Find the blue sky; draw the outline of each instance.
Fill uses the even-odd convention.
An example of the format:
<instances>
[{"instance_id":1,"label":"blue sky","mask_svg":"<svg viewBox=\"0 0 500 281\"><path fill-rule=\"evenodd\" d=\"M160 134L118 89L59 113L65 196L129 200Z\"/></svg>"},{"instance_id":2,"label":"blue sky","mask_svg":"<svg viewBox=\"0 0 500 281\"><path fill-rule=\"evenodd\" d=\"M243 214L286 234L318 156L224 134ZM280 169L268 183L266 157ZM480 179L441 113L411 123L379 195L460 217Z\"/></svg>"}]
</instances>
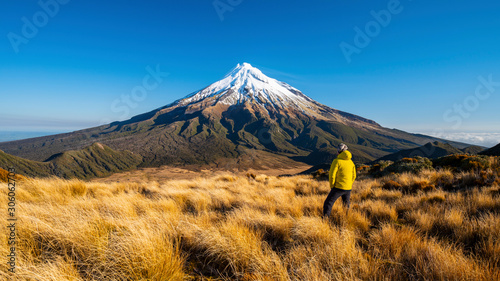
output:
<instances>
[{"instance_id":1,"label":"blue sky","mask_svg":"<svg viewBox=\"0 0 500 281\"><path fill-rule=\"evenodd\" d=\"M249 62L269 76L288 83L323 104L372 119L386 127L431 134L487 145L500 143L500 1L433 1L429 0L347 1L322 0L304 1L206 0L160 1L19 0L0 2L0 93L3 105L0 115L0 131L62 132L86 128L110 121L121 120L162 106L204 87L221 78L238 63ZM121 98L131 93L149 73L147 67L159 70L163 75L140 100L126 104Z\"/></svg>"}]
</instances>

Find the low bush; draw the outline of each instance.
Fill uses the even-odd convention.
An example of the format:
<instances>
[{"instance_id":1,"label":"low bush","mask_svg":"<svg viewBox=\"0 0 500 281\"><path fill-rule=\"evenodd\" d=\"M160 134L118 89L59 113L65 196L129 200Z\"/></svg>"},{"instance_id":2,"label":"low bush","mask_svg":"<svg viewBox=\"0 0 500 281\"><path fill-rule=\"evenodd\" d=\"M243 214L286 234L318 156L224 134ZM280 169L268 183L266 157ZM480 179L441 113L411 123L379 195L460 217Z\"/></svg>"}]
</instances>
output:
<instances>
[{"instance_id":1,"label":"low bush","mask_svg":"<svg viewBox=\"0 0 500 281\"><path fill-rule=\"evenodd\" d=\"M382 176L385 169L392 164L394 163L391 161L379 160L376 164L372 165L368 172L371 175L375 177L379 177Z\"/></svg>"},{"instance_id":2,"label":"low bush","mask_svg":"<svg viewBox=\"0 0 500 281\"><path fill-rule=\"evenodd\" d=\"M381 177L392 174L399 174L407 172L417 174L425 170L433 170L433 166L431 161L427 158L418 156L414 158L404 158L395 162L389 161L380 161L376 164L372 165L369 171L369 175L376 177Z\"/></svg>"},{"instance_id":3,"label":"low bush","mask_svg":"<svg viewBox=\"0 0 500 281\"><path fill-rule=\"evenodd\" d=\"M485 170L491 167L492 157L488 156L480 155L467 155L455 154L452 155L441 157L433 160L433 166L441 168L447 168L457 172L464 171L478 171Z\"/></svg>"},{"instance_id":4,"label":"low bush","mask_svg":"<svg viewBox=\"0 0 500 281\"><path fill-rule=\"evenodd\" d=\"M398 174L406 172L417 174L424 170L433 170L432 162L427 158L418 156L414 158L404 158L396 162L389 166L384 170L386 174L393 173L398 173Z\"/></svg>"}]
</instances>

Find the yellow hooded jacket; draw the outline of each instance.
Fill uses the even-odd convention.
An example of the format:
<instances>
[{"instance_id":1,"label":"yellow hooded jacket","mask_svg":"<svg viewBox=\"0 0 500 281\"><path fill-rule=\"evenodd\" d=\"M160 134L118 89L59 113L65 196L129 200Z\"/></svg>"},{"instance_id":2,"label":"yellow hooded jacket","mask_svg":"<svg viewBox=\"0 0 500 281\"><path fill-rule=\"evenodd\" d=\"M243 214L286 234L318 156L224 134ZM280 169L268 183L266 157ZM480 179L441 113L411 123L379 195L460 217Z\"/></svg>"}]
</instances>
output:
<instances>
[{"instance_id":1,"label":"yellow hooded jacket","mask_svg":"<svg viewBox=\"0 0 500 281\"><path fill-rule=\"evenodd\" d=\"M330 168L329 175L330 188L336 188L344 190L351 190L355 179L356 179L356 169L354 164L351 159L353 154L346 150L339 154L337 158L333 160Z\"/></svg>"}]
</instances>

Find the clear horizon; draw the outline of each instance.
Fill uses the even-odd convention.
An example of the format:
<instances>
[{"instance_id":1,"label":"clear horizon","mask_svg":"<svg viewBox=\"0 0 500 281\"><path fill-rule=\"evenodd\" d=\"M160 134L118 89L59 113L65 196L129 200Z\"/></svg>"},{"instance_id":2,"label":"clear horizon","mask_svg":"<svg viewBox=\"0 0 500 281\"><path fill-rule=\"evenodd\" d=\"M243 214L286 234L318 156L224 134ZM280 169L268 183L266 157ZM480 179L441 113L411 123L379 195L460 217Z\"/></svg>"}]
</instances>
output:
<instances>
[{"instance_id":1,"label":"clear horizon","mask_svg":"<svg viewBox=\"0 0 500 281\"><path fill-rule=\"evenodd\" d=\"M385 127L425 134L490 147L500 142L500 68L500 40L496 33L500 28L500 3L493 1L466 2L462 1L371 1L367 3L314 1L302 2L278 1L263 4L250 1L189 1L175 2L153 1L147 5L139 1L119 1L103 3L95 1L44 0L0 3L3 35L0 45L0 89L5 106L0 113L0 132L67 132L125 119L161 107L219 80L238 63L247 62L260 69L264 74L289 84L315 100L328 106L373 120ZM146 88L140 97L130 101L130 94ZM144 80L148 75L153 78L145 87Z\"/></svg>"}]
</instances>

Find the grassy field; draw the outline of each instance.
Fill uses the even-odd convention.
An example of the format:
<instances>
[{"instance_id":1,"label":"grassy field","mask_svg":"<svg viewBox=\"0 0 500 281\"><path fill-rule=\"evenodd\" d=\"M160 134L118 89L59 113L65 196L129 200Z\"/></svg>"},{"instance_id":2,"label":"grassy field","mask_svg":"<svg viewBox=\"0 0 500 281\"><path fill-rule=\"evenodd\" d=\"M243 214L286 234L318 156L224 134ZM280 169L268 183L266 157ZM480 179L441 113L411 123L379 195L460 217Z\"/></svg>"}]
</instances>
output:
<instances>
[{"instance_id":1,"label":"grassy field","mask_svg":"<svg viewBox=\"0 0 500 281\"><path fill-rule=\"evenodd\" d=\"M340 200L334 205L331 219L321 219L322 206L329 189L327 182L317 181L308 176L280 177L262 175L238 176L231 174L182 180L111 183L53 179L23 179L17 182L17 251L16 280L410 280L500 280L500 188L497 174L490 172L453 172L443 171L422 171L417 175L405 173L375 179L362 175L355 183L351 199L351 209L347 215ZM4 260L8 253L6 234L2 234L0 253ZM7 187L1 189L0 204L5 215L7 203ZM10 279L6 262L0 264L1 280Z\"/></svg>"}]
</instances>

